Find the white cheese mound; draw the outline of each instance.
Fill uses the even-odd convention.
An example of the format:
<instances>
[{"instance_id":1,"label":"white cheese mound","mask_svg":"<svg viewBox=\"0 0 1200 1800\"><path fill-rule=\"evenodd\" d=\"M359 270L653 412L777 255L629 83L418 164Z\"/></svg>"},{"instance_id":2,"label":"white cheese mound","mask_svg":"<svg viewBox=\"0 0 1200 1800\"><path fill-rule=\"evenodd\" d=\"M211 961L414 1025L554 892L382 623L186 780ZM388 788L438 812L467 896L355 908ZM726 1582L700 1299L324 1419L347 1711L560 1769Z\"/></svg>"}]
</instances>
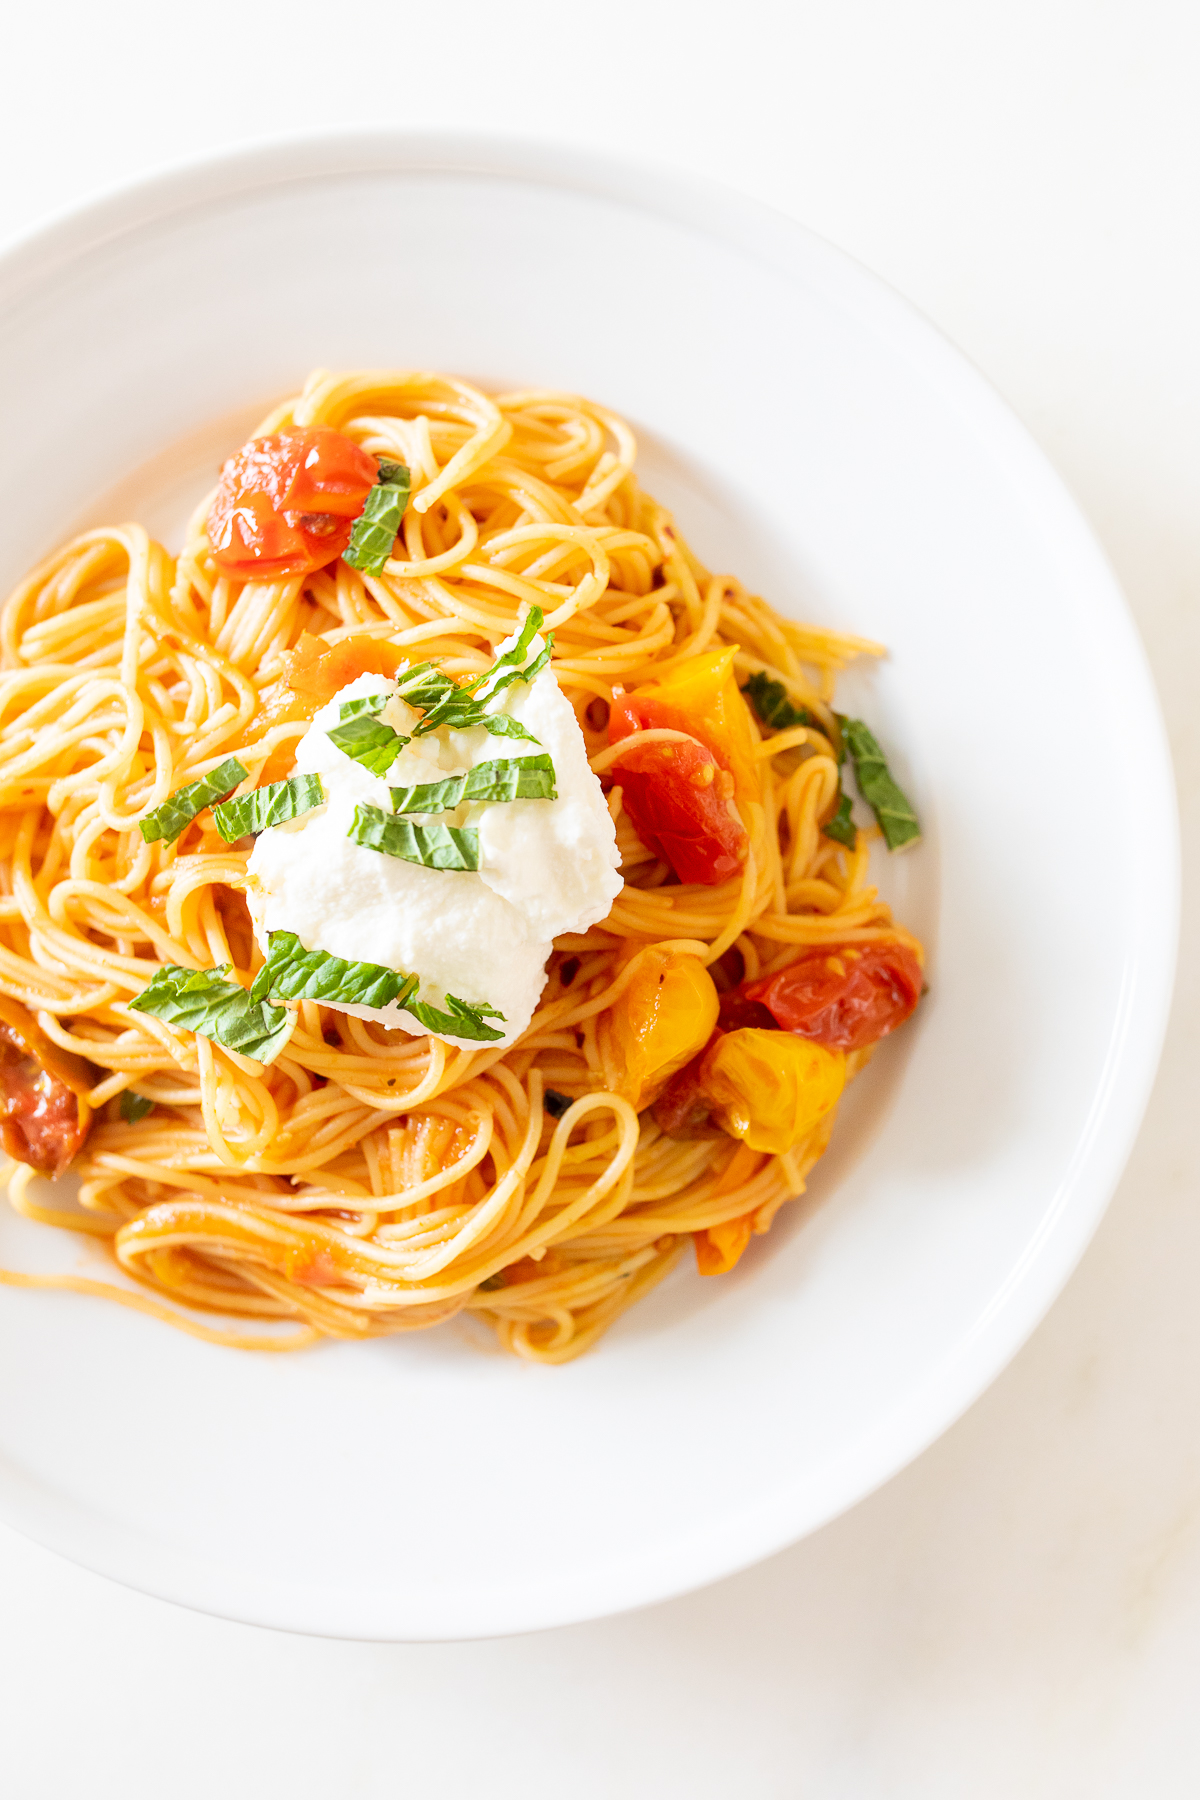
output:
<instances>
[{"instance_id":1,"label":"white cheese mound","mask_svg":"<svg viewBox=\"0 0 1200 1800\"><path fill-rule=\"evenodd\" d=\"M326 732L338 723L340 703L363 695L395 691L397 682L366 674L349 683L317 714L297 750L296 771L320 774L328 803L259 836L250 859L248 898L257 938L265 955L271 931L294 931L304 947L421 976L417 998L444 1010L447 995L497 1008L505 1019L488 1019L509 1045L527 1028L540 996L554 936L584 930L606 916L622 886L615 830L572 709L547 666L531 682L509 685L487 708L519 719L539 742L491 735L482 728L428 734L403 748L383 779L372 775L333 744ZM481 762L535 755L551 754L558 799L466 804L436 821L478 829L481 866L478 873L434 870L354 844L347 837L356 804L363 802L391 812L389 788L414 785L461 773ZM335 1009L424 1036L429 1030L393 1003L383 1009L326 1002ZM407 735L420 715L395 697L380 714L384 723ZM536 658L544 641L535 635L525 660ZM448 1036L445 1041L477 1047L477 1041ZM499 655L516 643L516 633L498 647Z\"/></svg>"}]
</instances>

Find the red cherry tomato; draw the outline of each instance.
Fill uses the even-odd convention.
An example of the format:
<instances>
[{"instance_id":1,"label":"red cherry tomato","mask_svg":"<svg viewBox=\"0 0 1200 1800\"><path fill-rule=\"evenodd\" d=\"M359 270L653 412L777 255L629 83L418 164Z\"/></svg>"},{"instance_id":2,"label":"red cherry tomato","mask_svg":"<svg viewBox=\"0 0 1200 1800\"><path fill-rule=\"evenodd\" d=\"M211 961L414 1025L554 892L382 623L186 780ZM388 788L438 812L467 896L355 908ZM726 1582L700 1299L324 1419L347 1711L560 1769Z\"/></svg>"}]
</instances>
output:
<instances>
[{"instance_id":1,"label":"red cherry tomato","mask_svg":"<svg viewBox=\"0 0 1200 1800\"><path fill-rule=\"evenodd\" d=\"M244 579L264 580L309 573L336 559L347 548L354 522L379 475L378 462L347 437L327 426L287 428L269 437L252 440L226 462L206 524L214 561L223 572Z\"/></svg>"},{"instance_id":2,"label":"red cherry tomato","mask_svg":"<svg viewBox=\"0 0 1200 1800\"><path fill-rule=\"evenodd\" d=\"M793 1032L833 1049L859 1050L888 1034L910 1017L922 992L922 969L914 952L899 942L855 946L839 945L808 953L779 972L742 985L738 993L741 1006L762 1004L782 1030Z\"/></svg>"},{"instance_id":3,"label":"red cherry tomato","mask_svg":"<svg viewBox=\"0 0 1200 1800\"><path fill-rule=\"evenodd\" d=\"M633 749L611 771L612 782L622 785L624 806L641 841L658 856L667 861L682 882L713 885L736 875L745 863L748 839L733 800L734 780L727 757L718 746L676 742L651 744ZM688 714L651 695L637 692L614 699L607 728L612 745L638 730L665 728L686 732L707 742L708 735Z\"/></svg>"}]
</instances>

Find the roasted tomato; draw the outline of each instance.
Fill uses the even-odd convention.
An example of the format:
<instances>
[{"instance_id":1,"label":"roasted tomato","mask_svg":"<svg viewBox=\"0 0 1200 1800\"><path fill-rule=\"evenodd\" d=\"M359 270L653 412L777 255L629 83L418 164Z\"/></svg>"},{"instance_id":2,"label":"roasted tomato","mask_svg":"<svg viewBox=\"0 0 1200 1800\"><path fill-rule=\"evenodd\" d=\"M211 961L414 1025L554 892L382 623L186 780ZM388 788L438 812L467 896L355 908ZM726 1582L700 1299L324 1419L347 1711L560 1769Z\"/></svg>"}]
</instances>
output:
<instances>
[{"instance_id":1,"label":"roasted tomato","mask_svg":"<svg viewBox=\"0 0 1200 1800\"><path fill-rule=\"evenodd\" d=\"M718 999L714 983L698 957L654 950L644 956L632 980L613 1008L611 1023L613 1044L622 1064L616 1090L639 1111L651 1104L673 1075L686 1064L708 1043L717 1019Z\"/></svg>"},{"instance_id":2,"label":"roasted tomato","mask_svg":"<svg viewBox=\"0 0 1200 1800\"><path fill-rule=\"evenodd\" d=\"M616 744L637 730L666 728L690 734L696 743L658 743L632 749L614 768L611 779L623 787L625 808L637 833L649 849L668 862L681 881L712 885L736 875L745 862L748 839L737 805L757 796L750 718L732 672L733 647L688 659L664 679L613 699L608 722L609 743Z\"/></svg>"},{"instance_id":3,"label":"roasted tomato","mask_svg":"<svg viewBox=\"0 0 1200 1800\"><path fill-rule=\"evenodd\" d=\"M711 1103L714 1119L729 1135L742 1139L752 1150L781 1155L802 1141L837 1102L845 1081L845 1055L788 1033L747 1028L719 1035L703 1055L698 1082Z\"/></svg>"},{"instance_id":4,"label":"roasted tomato","mask_svg":"<svg viewBox=\"0 0 1200 1800\"><path fill-rule=\"evenodd\" d=\"M726 1024L725 1001L731 1020L736 1006L744 1014L757 1005L765 1007L779 1028L831 1048L847 1051L862 1049L891 1032L912 1014L922 991L922 970L914 952L901 942L834 947L808 953L778 972L746 984L723 998L722 1025Z\"/></svg>"},{"instance_id":5,"label":"roasted tomato","mask_svg":"<svg viewBox=\"0 0 1200 1800\"><path fill-rule=\"evenodd\" d=\"M268 437L252 440L225 463L206 526L214 560L223 572L242 579L267 580L308 573L336 559L347 548L354 522L379 474L378 462L349 438L326 426L288 428Z\"/></svg>"},{"instance_id":6,"label":"roasted tomato","mask_svg":"<svg viewBox=\"0 0 1200 1800\"><path fill-rule=\"evenodd\" d=\"M9 1157L33 1167L39 1174L57 1178L77 1155L90 1128L91 1112L88 1095L93 1084L88 1063L56 1046L38 1026L32 1014L17 1001L0 996L0 1146Z\"/></svg>"},{"instance_id":7,"label":"roasted tomato","mask_svg":"<svg viewBox=\"0 0 1200 1800\"><path fill-rule=\"evenodd\" d=\"M736 1263L748 1245L753 1229L753 1212L694 1233L693 1238L699 1274L706 1276L717 1275L728 1272Z\"/></svg>"}]
</instances>

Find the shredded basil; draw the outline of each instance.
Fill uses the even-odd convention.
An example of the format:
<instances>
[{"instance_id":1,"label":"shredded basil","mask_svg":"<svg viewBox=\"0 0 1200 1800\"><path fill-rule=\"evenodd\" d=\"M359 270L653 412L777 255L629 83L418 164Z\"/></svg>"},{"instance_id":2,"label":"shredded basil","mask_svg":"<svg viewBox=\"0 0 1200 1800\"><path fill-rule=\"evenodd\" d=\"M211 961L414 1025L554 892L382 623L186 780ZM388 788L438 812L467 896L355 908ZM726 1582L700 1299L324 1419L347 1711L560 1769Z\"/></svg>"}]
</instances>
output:
<instances>
[{"instance_id":1,"label":"shredded basil","mask_svg":"<svg viewBox=\"0 0 1200 1800\"><path fill-rule=\"evenodd\" d=\"M426 1002L408 1002L406 1010L429 1030L437 1035L484 1041L494 1041L503 1037L503 1032L495 1030L484 1023L485 1016L505 1020L505 1015L483 1002L470 1005L448 994L445 1001L451 1012L442 1012Z\"/></svg>"},{"instance_id":2,"label":"shredded basil","mask_svg":"<svg viewBox=\"0 0 1200 1800\"><path fill-rule=\"evenodd\" d=\"M397 672L398 696L416 709L427 710L447 696L458 691L456 684L429 661Z\"/></svg>"},{"instance_id":3,"label":"shredded basil","mask_svg":"<svg viewBox=\"0 0 1200 1800\"><path fill-rule=\"evenodd\" d=\"M789 699L783 684L769 677L763 669L754 673L740 690L749 700L758 717L769 729L782 730L803 726L820 728L819 724L806 709L796 707Z\"/></svg>"},{"instance_id":4,"label":"shredded basil","mask_svg":"<svg viewBox=\"0 0 1200 1800\"><path fill-rule=\"evenodd\" d=\"M400 751L410 740L381 721L378 716L393 696L387 692L374 694L343 702L339 707L339 723L326 733L331 742L373 775L384 776Z\"/></svg>"},{"instance_id":5,"label":"shredded basil","mask_svg":"<svg viewBox=\"0 0 1200 1800\"><path fill-rule=\"evenodd\" d=\"M839 786L839 803L833 815L821 829L825 835L851 849L856 848L857 834L851 814L851 798Z\"/></svg>"},{"instance_id":6,"label":"shredded basil","mask_svg":"<svg viewBox=\"0 0 1200 1800\"><path fill-rule=\"evenodd\" d=\"M145 842L163 841L169 844L175 841L201 811L233 790L248 778L248 772L237 758L231 757L224 760L208 774L176 791L138 823Z\"/></svg>"},{"instance_id":7,"label":"shredded basil","mask_svg":"<svg viewBox=\"0 0 1200 1800\"><path fill-rule=\"evenodd\" d=\"M383 854L436 870L455 871L476 871L480 866L479 838L476 830L438 825L418 825L372 806L359 803L356 808L348 835L351 842Z\"/></svg>"},{"instance_id":8,"label":"shredded basil","mask_svg":"<svg viewBox=\"0 0 1200 1800\"><path fill-rule=\"evenodd\" d=\"M377 485L367 494L362 512L355 522L343 561L371 576L380 576L392 553L411 491L411 473L404 464L381 460Z\"/></svg>"},{"instance_id":9,"label":"shredded basil","mask_svg":"<svg viewBox=\"0 0 1200 1800\"><path fill-rule=\"evenodd\" d=\"M573 1103L571 1097L551 1088L547 1088L544 1092L543 1099L544 1110L555 1119L561 1119Z\"/></svg>"},{"instance_id":10,"label":"shredded basil","mask_svg":"<svg viewBox=\"0 0 1200 1800\"><path fill-rule=\"evenodd\" d=\"M309 1000L382 1008L395 1000L403 1006L419 986L419 978L367 962L345 960L320 950L306 951L297 934L281 930L270 935L268 958L257 975L250 991L252 999Z\"/></svg>"},{"instance_id":11,"label":"shredded basil","mask_svg":"<svg viewBox=\"0 0 1200 1800\"><path fill-rule=\"evenodd\" d=\"M555 773L551 757L544 753L536 756L495 760L478 764L466 774L450 777L443 781L390 789L394 814L416 814L429 815L452 809L464 801L487 802L507 802L519 799L556 799Z\"/></svg>"},{"instance_id":12,"label":"shredded basil","mask_svg":"<svg viewBox=\"0 0 1200 1800\"><path fill-rule=\"evenodd\" d=\"M126 1123L136 1123L155 1110L155 1102L127 1087L121 1094L119 1106L120 1116Z\"/></svg>"},{"instance_id":13,"label":"shredded basil","mask_svg":"<svg viewBox=\"0 0 1200 1800\"><path fill-rule=\"evenodd\" d=\"M264 1063L270 1062L282 1047L290 1022L285 1009L263 1003L266 996L245 990L240 984L223 979L228 965L202 972L171 965L159 968L145 990L129 1003L131 1010L143 1012L205 1036L236 1052Z\"/></svg>"},{"instance_id":14,"label":"shredded basil","mask_svg":"<svg viewBox=\"0 0 1200 1800\"><path fill-rule=\"evenodd\" d=\"M254 790L248 794L214 806L213 815L218 831L225 841L234 842L245 836L254 835L298 817L324 803L325 796L320 777L314 774L303 774Z\"/></svg>"},{"instance_id":15,"label":"shredded basil","mask_svg":"<svg viewBox=\"0 0 1200 1800\"><path fill-rule=\"evenodd\" d=\"M495 695L517 680L528 682L550 661L554 634L549 635L543 649L528 668L521 667L533 638L543 624L543 612L534 605L524 622L516 643L495 661L490 669L461 686L455 686L436 703L414 729L414 736L422 736L445 725L451 729L467 729L481 725L492 734L523 738L536 743L536 738L520 723L504 715L488 715L484 708Z\"/></svg>"},{"instance_id":16,"label":"shredded basil","mask_svg":"<svg viewBox=\"0 0 1200 1800\"><path fill-rule=\"evenodd\" d=\"M921 830L913 807L891 775L884 753L868 727L862 721L838 716L838 721L846 746L853 761L858 789L873 810L889 850L896 850L920 839Z\"/></svg>"}]
</instances>

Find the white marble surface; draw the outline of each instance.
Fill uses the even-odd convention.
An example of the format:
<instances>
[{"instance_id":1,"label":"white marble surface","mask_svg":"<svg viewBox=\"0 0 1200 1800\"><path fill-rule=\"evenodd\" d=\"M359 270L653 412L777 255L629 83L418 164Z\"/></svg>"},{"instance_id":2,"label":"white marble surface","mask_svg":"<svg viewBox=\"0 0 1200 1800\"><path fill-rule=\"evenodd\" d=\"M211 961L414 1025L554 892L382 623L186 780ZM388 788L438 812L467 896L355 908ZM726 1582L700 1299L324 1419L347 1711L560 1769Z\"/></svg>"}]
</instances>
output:
<instances>
[{"instance_id":1,"label":"white marble surface","mask_svg":"<svg viewBox=\"0 0 1200 1800\"><path fill-rule=\"evenodd\" d=\"M581 1797L977 1800L1174 1800L1200 1792L1200 1306L1200 1188L1191 1046L1200 1009L1200 964L1187 900L1179 993L1162 1072L1138 1146L1100 1233L1052 1314L1001 1380L937 1446L856 1511L769 1563L703 1593L624 1619L509 1642L402 1648L285 1638L184 1613L117 1588L0 1530L0 1789L20 1800L342 1794L523 1795L558 1785ZM1059 466L1113 558L1147 642L1173 734L1191 879L1200 748L1190 706L1200 641L1200 235L1199 13L1187 0L744 0L739 4L555 0L443 0L435 9L218 0L185 11L142 0L63 1L6 19L0 239L112 183L194 153L308 126L390 123L513 131L647 156L716 175L778 205L864 260L922 306L1000 387ZM1113 822L1120 853L1136 855L1138 820Z\"/></svg>"}]
</instances>

